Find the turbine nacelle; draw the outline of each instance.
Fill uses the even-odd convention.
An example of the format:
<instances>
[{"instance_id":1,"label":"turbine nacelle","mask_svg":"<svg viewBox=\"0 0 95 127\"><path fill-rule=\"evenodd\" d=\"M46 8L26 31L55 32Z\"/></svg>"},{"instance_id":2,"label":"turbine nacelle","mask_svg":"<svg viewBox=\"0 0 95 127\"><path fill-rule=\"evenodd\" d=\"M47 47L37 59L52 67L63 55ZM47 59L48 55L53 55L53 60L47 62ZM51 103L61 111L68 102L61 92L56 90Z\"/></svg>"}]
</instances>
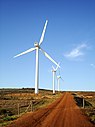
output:
<instances>
[{"instance_id":1,"label":"turbine nacelle","mask_svg":"<svg viewBox=\"0 0 95 127\"><path fill-rule=\"evenodd\" d=\"M39 47L39 46L38 42L35 42L34 45L35 47Z\"/></svg>"},{"instance_id":2,"label":"turbine nacelle","mask_svg":"<svg viewBox=\"0 0 95 127\"><path fill-rule=\"evenodd\" d=\"M62 77L61 76L57 76L58 79Z\"/></svg>"},{"instance_id":3,"label":"turbine nacelle","mask_svg":"<svg viewBox=\"0 0 95 127\"><path fill-rule=\"evenodd\" d=\"M52 72L56 72L56 70L51 70Z\"/></svg>"}]
</instances>

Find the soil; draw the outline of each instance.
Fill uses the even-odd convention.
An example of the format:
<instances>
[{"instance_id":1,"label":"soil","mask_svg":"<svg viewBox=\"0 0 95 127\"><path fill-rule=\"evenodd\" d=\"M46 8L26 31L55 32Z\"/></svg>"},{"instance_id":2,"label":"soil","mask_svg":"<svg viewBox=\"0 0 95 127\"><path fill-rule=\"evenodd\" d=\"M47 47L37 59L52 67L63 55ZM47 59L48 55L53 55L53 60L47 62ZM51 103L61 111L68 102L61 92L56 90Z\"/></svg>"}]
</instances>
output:
<instances>
[{"instance_id":1,"label":"soil","mask_svg":"<svg viewBox=\"0 0 95 127\"><path fill-rule=\"evenodd\" d=\"M94 125L89 121L88 117L86 117L78 106L77 106L75 101L73 95L72 95L68 92L64 92L62 96L53 103L47 107L45 108L40 109L32 113L28 113L19 118L12 123L11 125L7 126L8 127L94 127Z\"/></svg>"}]
</instances>

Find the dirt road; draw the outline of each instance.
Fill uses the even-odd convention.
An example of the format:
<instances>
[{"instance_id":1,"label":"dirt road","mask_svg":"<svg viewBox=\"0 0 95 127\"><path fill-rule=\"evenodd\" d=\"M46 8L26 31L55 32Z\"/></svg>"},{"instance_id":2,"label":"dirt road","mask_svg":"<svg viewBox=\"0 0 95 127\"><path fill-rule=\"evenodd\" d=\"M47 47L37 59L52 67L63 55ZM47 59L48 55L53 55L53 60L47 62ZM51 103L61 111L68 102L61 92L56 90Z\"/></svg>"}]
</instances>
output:
<instances>
[{"instance_id":1,"label":"dirt road","mask_svg":"<svg viewBox=\"0 0 95 127\"><path fill-rule=\"evenodd\" d=\"M42 109L39 110L33 113L28 113L23 116L22 117L18 119L10 125L7 127L94 127L89 121L87 117L83 115L83 114L79 108L76 104L74 98L73 100L73 96L69 93L68 92L64 93L62 97L58 99L53 103L46 108Z\"/></svg>"}]
</instances>

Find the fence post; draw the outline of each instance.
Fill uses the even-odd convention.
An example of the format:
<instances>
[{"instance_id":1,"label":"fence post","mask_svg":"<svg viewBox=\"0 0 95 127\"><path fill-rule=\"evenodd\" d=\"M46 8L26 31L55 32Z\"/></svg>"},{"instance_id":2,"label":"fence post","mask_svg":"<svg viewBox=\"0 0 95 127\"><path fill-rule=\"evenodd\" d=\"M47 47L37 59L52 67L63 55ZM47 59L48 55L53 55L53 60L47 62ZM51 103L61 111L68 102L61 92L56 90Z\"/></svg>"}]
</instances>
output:
<instances>
[{"instance_id":1,"label":"fence post","mask_svg":"<svg viewBox=\"0 0 95 127\"><path fill-rule=\"evenodd\" d=\"M83 97L83 108L85 108L85 101Z\"/></svg>"},{"instance_id":2,"label":"fence post","mask_svg":"<svg viewBox=\"0 0 95 127\"><path fill-rule=\"evenodd\" d=\"M31 112L33 112L33 103L31 99L30 103L31 107Z\"/></svg>"},{"instance_id":3,"label":"fence post","mask_svg":"<svg viewBox=\"0 0 95 127\"><path fill-rule=\"evenodd\" d=\"M18 105L18 116L20 113L19 102Z\"/></svg>"}]
</instances>

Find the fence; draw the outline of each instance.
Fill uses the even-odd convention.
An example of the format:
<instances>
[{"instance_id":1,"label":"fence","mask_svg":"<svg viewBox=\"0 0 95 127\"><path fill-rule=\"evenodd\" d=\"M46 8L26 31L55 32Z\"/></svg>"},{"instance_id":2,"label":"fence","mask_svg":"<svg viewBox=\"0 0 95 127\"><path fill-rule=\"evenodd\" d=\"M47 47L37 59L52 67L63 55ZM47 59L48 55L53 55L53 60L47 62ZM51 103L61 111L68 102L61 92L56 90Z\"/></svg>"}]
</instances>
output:
<instances>
[{"instance_id":1,"label":"fence","mask_svg":"<svg viewBox=\"0 0 95 127\"><path fill-rule=\"evenodd\" d=\"M31 100L0 100L0 109L5 109L6 110L8 114L19 115L23 113L24 113L28 112L33 111L33 101Z\"/></svg>"}]
</instances>

